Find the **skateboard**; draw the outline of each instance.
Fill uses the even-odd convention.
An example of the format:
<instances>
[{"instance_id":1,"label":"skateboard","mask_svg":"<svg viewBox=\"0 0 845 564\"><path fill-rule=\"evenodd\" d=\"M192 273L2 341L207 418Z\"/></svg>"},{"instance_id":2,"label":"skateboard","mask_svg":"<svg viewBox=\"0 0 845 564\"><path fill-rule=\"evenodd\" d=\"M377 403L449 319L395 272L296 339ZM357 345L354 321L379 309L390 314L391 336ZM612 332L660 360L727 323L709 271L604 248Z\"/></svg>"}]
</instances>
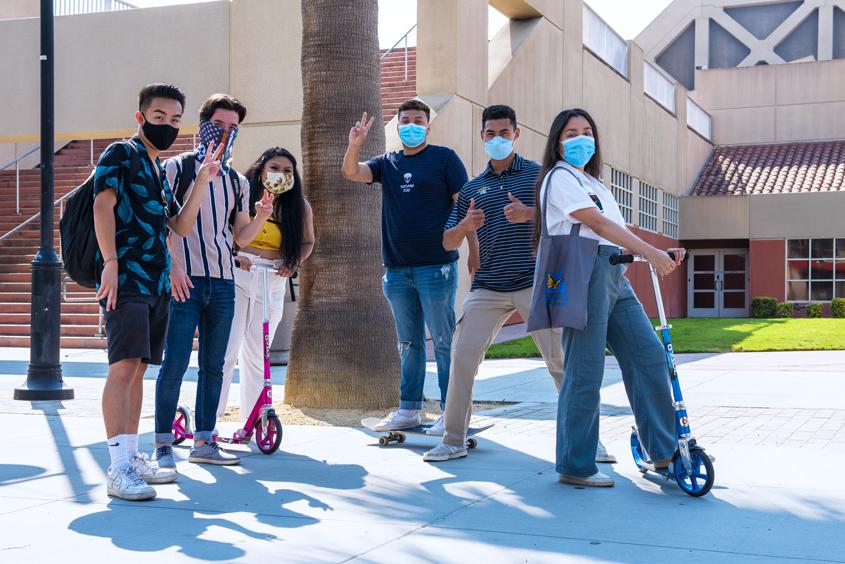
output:
<instances>
[{"instance_id":1,"label":"skateboard","mask_svg":"<svg viewBox=\"0 0 845 564\"><path fill-rule=\"evenodd\" d=\"M426 431L434 425L432 424L422 424L414 427L402 429L383 431L376 431L375 427L381 420L377 418L366 418L361 420L361 424L366 428L374 432L387 433L379 438L379 445L386 446L393 442L404 443L406 439L406 435L420 435L432 437L443 438L437 435L427 435ZM468 449L474 449L477 445L477 441L473 436L486 430L494 426L494 423L479 427L469 427L466 434L467 438L466 445Z\"/></svg>"}]
</instances>

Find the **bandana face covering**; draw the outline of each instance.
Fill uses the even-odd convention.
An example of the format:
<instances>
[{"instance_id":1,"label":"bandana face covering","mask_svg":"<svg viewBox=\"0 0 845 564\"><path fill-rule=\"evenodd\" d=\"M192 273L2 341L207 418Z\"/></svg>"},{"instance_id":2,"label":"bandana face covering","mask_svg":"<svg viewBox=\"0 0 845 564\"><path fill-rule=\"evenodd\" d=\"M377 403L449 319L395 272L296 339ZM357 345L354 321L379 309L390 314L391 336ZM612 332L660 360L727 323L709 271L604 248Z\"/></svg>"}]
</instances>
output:
<instances>
[{"instance_id":1,"label":"bandana face covering","mask_svg":"<svg viewBox=\"0 0 845 564\"><path fill-rule=\"evenodd\" d=\"M220 175L228 174L229 171L233 147L238 134L238 129L234 128L228 131L222 127L207 121L201 121L199 129L200 145L197 151L197 157L200 161L204 159L206 150L211 142L214 142L215 150L223 143L224 149L221 158L221 164Z\"/></svg>"},{"instance_id":2,"label":"bandana face covering","mask_svg":"<svg viewBox=\"0 0 845 564\"><path fill-rule=\"evenodd\" d=\"M265 177L262 181L264 188L269 192L276 195L282 194L293 188L294 184L294 180L293 176L282 172L278 172L266 171Z\"/></svg>"}]
</instances>

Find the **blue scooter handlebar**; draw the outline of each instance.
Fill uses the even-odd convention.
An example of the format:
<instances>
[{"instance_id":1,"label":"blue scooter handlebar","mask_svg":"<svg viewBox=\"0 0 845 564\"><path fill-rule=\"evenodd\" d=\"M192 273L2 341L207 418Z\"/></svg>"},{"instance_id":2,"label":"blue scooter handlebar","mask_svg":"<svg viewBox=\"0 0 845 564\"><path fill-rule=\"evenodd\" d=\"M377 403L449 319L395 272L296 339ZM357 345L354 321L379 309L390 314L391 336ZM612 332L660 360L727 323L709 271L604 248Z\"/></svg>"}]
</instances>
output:
<instances>
[{"instance_id":1,"label":"blue scooter handlebar","mask_svg":"<svg viewBox=\"0 0 845 564\"><path fill-rule=\"evenodd\" d=\"M617 254L609 257L609 261L611 265L625 264L632 263L636 261L641 261L646 260L638 255L626 254ZM684 262L688 261L689 257L689 253L686 251L683 261ZM675 256L673 252L668 252L669 257L674 260Z\"/></svg>"}]
</instances>

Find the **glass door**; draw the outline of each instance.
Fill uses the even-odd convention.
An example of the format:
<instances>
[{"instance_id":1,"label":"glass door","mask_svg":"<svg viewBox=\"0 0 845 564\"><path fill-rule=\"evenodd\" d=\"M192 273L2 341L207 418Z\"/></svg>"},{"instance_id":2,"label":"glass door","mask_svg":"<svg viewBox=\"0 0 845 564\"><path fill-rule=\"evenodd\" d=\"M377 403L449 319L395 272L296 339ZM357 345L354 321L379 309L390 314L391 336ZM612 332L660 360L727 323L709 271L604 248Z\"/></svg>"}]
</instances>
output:
<instances>
[{"instance_id":1,"label":"glass door","mask_svg":"<svg viewBox=\"0 0 845 564\"><path fill-rule=\"evenodd\" d=\"M688 316L693 317L746 317L748 313L748 285L747 250L691 250L688 285Z\"/></svg>"}]
</instances>

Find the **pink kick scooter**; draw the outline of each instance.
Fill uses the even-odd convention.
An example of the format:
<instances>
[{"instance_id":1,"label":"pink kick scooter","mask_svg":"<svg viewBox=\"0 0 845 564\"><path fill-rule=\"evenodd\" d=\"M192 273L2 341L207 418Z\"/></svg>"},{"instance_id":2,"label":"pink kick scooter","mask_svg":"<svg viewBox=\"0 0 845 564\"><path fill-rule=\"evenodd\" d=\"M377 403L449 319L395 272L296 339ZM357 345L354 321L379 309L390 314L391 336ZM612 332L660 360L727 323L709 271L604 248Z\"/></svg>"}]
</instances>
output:
<instances>
[{"instance_id":1,"label":"pink kick scooter","mask_svg":"<svg viewBox=\"0 0 845 564\"><path fill-rule=\"evenodd\" d=\"M264 382L263 389L244 424L231 438L217 437L218 442L230 444L249 444L254 432L258 449L265 454L272 454L278 450L282 439L283 431L281 421L275 413L272 403L272 386L270 368L270 346L268 296L268 275L272 275L280 266L278 262L264 259L254 259L250 269L260 269L263 277L263 342L264 364ZM193 438L190 408L179 404L172 428L174 439L173 444L178 445L188 438Z\"/></svg>"}]
</instances>

